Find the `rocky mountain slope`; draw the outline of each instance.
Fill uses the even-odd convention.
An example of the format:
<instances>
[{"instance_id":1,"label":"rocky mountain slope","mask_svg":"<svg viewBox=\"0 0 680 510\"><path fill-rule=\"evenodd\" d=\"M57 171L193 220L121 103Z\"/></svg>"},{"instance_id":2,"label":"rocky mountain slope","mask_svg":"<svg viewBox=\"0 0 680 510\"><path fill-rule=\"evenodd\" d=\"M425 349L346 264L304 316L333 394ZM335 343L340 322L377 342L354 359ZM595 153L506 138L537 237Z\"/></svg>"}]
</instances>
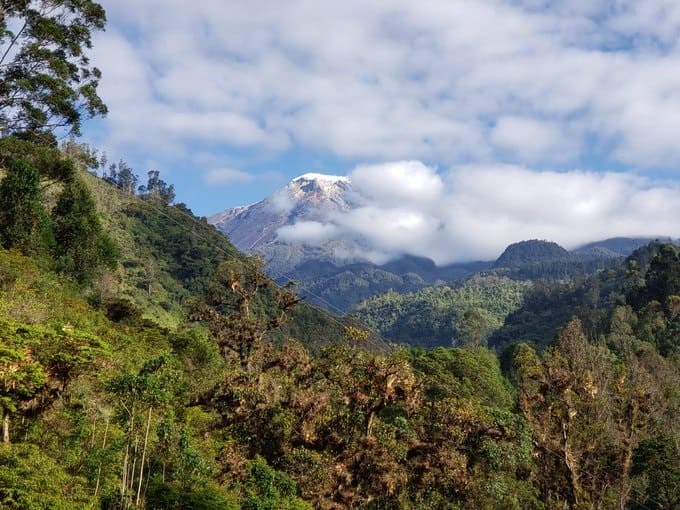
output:
<instances>
[{"instance_id":1,"label":"rocky mountain slope","mask_svg":"<svg viewBox=\"0 0 680 510\"><path fill-rule=\"evenodd\" d=\"M227 210L209 217L207 221L230 238L233 244L244 252L260 254L268 264L270 271L286 273L302 262L313 259L340 262L352 260L351 254L359 251L360 240L334 239L324 243L306 243L286 240L280 229L304 222L324 222L337 213L348 210L356 205L359 198L352 193L352 188L348 179L344 177L309 173L296 178L285 187L256 203Z\"/></svg>"}]
</instances>

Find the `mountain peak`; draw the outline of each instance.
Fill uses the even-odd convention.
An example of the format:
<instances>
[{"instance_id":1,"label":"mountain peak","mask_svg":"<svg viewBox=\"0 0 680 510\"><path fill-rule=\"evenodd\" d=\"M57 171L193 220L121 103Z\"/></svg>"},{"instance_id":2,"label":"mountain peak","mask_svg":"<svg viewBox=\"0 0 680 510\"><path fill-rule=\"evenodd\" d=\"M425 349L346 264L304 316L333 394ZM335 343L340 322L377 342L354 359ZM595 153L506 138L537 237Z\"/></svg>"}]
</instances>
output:
<instances>
[{"instance_id":1,"label":"mountain peak","mask_svg":"<svg viewBox=\"0 0 680 510\"><path fill-rule=\"evenodd\" d=\"M306 173L293 179L292 182L296 182L304 180L311 181L320 181L333 183L340 182L349 182L349 178L342 176L333 175L317 173Z\"/></svg>"},{"instance_id":2,"label":"mountain peak","mask_svg":"<svg viewBox=\"0 0 680 510\"><path fill-rule=\"evenodd\" d=\"M341 248L342 257L348 258L344 253L360 252L355 242L344 240L310 239L309 228L324 228L335 215L352 209L355 205L355 199L350 181L347 177L317 173L305 173L292 180L285 186L264 199L249 206L234 208L211 216L208 221L229 237L232 242L240 249L247 252L258 252L270 263L277 258L277 271L289 270L303 260L310 257L310 253L325 260L337 261L336 251ZM281 231L285 231L288 237L282 242Z\"/></svg>"},{"instance_id":3,"label":"mountain peak","mask_svg":"<svg viewBox=\"0 0 680 510\"><path fill-rule=\"evenodd\" d=\"M315 173L306 173L292 180L284 189L280 191L276 200L281 201L287 199L296 204L297 211L294 220L305 219L300 217L311 213L315 220L322 219L325 212L333 210L345 210L349 207L347 193L351 187L351 183L348 177Z\"/></svg>"},{"instance_id":4,"label":"mountain peak","mask_svg":"<svg viewBox=\"0 0 680 510\"><path fill-rule=\"evenodd\" d=\"M568 260L572 257L568 251L556 243L543 240L534 239L522 241L509 245L497 260L493 266L497 268L503 267L508 268L514 268L526 264L551 261Z\"/></svg>"}]
</instances>

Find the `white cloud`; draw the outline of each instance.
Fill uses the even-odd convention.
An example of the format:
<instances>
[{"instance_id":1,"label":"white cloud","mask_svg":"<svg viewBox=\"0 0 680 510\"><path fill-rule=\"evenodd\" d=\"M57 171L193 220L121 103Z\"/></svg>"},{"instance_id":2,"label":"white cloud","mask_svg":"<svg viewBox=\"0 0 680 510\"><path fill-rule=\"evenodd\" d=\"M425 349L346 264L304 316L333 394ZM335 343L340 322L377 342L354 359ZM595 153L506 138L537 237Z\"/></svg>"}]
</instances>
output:
<instances>
[{"instance_id":1,"label":"white cloud","mask_svg":"<svg viewBox=\"0 0 680 510\"><path fill-rule=\"evenodd\" d=\"M441 193L443 186L442 180L433 168L428 167L419 161L403 161L391 163L358 166L349 175L354 188L361 194L368 198L376 200L381 203L389 203L400 204L406 202L419 204L430 201Z\"/></svg>"},{"instance_id":2,"label":"white cloud","mask_svg":"<svg viewBox=\"0 0 680 510\"><path fill-rule=\"evenodd\" d=\"M568 135L560 125L554 122L544 122L529 118L510 116L506 116L498 119L491 133L491 141L501 149L509 152L524 161L537 161L548 160L561 161L568 160L576 154L578 148L568 140Z\"/></svg>"},{"instance_id":3,"label":"white cloud","mask_svg":"<svg viewBox=\"0 0 680 510\"><path fill-rule=\"evenodd\" d=\"M580 161L593 149L601 161L680 170L680 147L675 138L680 126L680 6L666 0L649 0L645 2L506 0L448 0L373 2L360 1L260 0L245 3L208 0L190 4L179 0L105 0L112 26L96 39L93 60L103 69L102 94L111 110L107 129L120 142L182 151L195 142L216 146L255 147L275 152L293 147L370 160L418 159L449 164L477 161L525 164Z\"/></svg>"},{"instance_id":4,"label":"white cloud","mask_svg":"<svg viewBox=\"0 0 680 510\"><path fill-rule=\"evenodd\" d=\"M291 212L295 206L295 202L286 189L279 190L269 197L269 202L273 209L273 212L277 213L286 214Z\"/></svg>"},{"instance_id":5,"label":"white cloud","mask_svg":"<svg viewBox=\"0 0 680 510\"><path fill-rule=\"evenodd\" d=\"M620 236L680 236L680 215L680 184L652 180L627 173L599 173L576 170L568 172L539 171L519 166L495 165L469 165L454 167L441 179L434 169L419 162L409 161L358 167L350 173L355 191L363 195L365 205L345 212L335 212L316 222L302 222L280 229L279 236L282 240L318 245L330 240L345 239L359 240L363 257L379 262L405 254L429 257L439 264L468 260L496 258L507 245L520 240L537 238L555 241L570 249L591 241Z\"/></svg>"},{"instance_id":6,"label":"white cloud","mask_svg":"<svg viewBox=\"0 0 680 510\"><path fill-rule=\"evenodd\" d=\"M314 246L317 246L331 240L337 236L338 232L337 226L329 223L324 223L313 221L300 221L293 225L289 225L282 227L278 230L278 239L285 242L298 242Z\"/></svg>"},{"instance_id":7,"label":"white cloud","mask_svg":"<svg viewBox=\"0 0 680 510\"><path fill-rule=\"evenodd\" d=\"M213 185L223 185L233 183L241 183L253 181L254 176L245 172L236 169L228 168L217 168L209 171L203 174L203 180L207 183Z\"/></svg>"}]
</instances>

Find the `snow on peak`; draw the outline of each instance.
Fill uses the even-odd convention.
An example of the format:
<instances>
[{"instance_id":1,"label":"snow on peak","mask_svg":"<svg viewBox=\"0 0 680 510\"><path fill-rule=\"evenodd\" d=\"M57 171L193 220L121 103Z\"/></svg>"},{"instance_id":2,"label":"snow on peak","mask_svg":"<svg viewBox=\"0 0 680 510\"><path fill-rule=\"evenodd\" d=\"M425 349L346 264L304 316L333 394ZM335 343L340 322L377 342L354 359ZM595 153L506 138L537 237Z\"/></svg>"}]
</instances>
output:
<instances>
[{"instance_id":1,"label":"snow on peak","mask_svg":"<svg viewBox=\"0 0 680 510\"><path fill-rule=\"evenodd\" d=\"M333 183L340 182L349 182L348 178L344 176L331 175L316 173L307 173L293 179L293 182L304 180L315 181L320 181Z\"/></svg>"}]
</instances>

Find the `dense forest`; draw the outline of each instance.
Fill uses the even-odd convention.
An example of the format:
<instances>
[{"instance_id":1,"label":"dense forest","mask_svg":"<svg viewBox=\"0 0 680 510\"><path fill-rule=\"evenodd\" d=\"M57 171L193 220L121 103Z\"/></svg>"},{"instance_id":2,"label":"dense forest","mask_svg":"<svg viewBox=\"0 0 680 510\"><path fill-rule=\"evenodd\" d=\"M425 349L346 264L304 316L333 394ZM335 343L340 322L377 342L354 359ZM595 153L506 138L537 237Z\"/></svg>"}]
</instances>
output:
<instances>
[{"instance_id":1,"label":"dense forest","mask_svg":"<svg viewBox=\"0 0 680 510\"><path fill-rule=\"evenodd\" d=\"M174 189L151 170L145 183L125 162L110 164L98 151L74 141L58 144L55 128L78 135L82 116L103 114L107 110L95 92L98 75L80 51L90 45L90 32L104 27L105 15L98 3L87 1L1 2L0 42L17 46L2 70L0 165L0 507L11 509L304 509L308 508L521 509L671 509L680 507L680 256L673 244L652 243L615 267L565 281L535 285L479 276L461 287L433 290L426 301L389 295L385 301L420 307L424 320L410 329L417 343L450 326L450 317L437 318L437 303L448 299L462 319L454 328L461 347L411 347L406 336L402 345L388 345L356 319L336 317L301 303L292 286L278 286L264 274L261 261L239 254L227 240L183 204L175 204ZM24 20L28 29L16 35L8 30L5 16ZM375 315L369 319L389 324L390 317Z\"/></svg>"},{"instance_id":2,"label":"dense forest","mask_svg":"<svg viewBox=\"0 0 680 510\"><path fill-rule=\"evenodd\" d=\"M444 346L458 346L475 347L486 346L488 337L501 327L506 317L522 305L525 295L532 286L531 281L517 280L493 274L478 274L456 285L445 285L425 288L413 293L400 294L392 291L369 299L361 303L353 310L353 314L386 338L396 343L429 347Z\"/></svg>"}]
</instances>

